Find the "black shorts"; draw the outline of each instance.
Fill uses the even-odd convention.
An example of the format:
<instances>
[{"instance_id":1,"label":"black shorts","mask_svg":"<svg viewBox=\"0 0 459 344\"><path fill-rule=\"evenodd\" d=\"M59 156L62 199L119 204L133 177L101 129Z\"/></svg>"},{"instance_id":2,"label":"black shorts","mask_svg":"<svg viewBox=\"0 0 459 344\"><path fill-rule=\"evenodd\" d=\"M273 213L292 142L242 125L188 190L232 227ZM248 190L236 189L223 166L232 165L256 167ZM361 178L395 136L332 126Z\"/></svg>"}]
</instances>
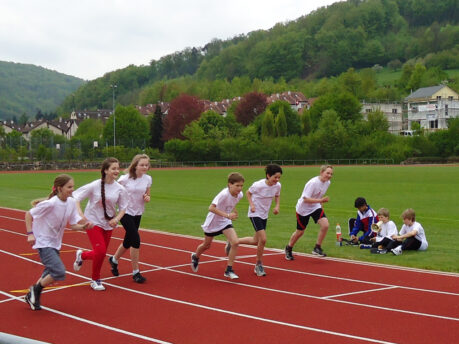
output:
<instances>
[{"instance_id":1,"label":"black shorts","mask_svg":"<svg viewBox=\"0 0 459 344\"><path fill-rule=\"evenodd\" d=\"M259 217L249 217L256 232L260 231L261 230L266 230L267 220L268 219L263 219Z\"/></svg>"},{"instance_id":2,"label":"black shorts","mask_svg":"<svg viewBox=\"0 0 459 344\"><path fill-rule=\"evenodd\" d=\"M233 228L232 224L230 224L228 225L222 229L216 232L208 233L209 232L204 232L205 236L212 237L213 237L223 234L224 230L228 229L229 228Z\"/></svg>"},{"instance_id":3,"label":"black shorts","mask_svg":"<svg viewBox=\"0 0 459 344\"><path fill-rule=\"evenodd\" d=\"M299 230L305 230L308 224L309 220L311 216L316 224L321 218L326 218L326 216L322 208L319 208L310 214L303 216L296 213L297 223L297 227L295 227Z\"/></svg>"}]
</instances>

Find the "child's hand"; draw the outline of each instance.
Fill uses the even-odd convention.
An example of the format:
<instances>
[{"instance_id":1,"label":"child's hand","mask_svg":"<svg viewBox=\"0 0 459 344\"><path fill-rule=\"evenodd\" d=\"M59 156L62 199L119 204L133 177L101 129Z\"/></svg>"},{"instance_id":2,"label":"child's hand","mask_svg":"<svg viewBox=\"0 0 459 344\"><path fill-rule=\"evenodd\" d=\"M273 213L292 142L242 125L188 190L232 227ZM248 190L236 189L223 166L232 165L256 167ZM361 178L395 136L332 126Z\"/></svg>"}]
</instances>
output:
<instances>
[{"instance_id":1,"label":"child's hand","mask_svg":"<svg viewBox=\"0 0 459 344\"><path fill-rule=\"evenodd\" d=\"M251 205L250 208L250 209L252 213L256 211L255 205Z\"/></svg>"},{"instance_id":2,"label":"child's hand","mask_svg":"<svg viewBox=\"0 0 459 344\"><path fill-rule=\"evenodd\" d=\"M144 202L148 203L150 200L150 195L146 194L143 195Z\"/></svg>"},{"instance_id":3,"label":"child's hand","mask_svg":"<svg viewBox=\"0 0 459 344\"><path fill-rule=\"evenodd\" d=\"M35 238L33 234L29 234L27 237L27 242L31 245L33 246L35 243Z\"/></svg>"},{"instance_id":4,"label":"child's hand","mask_svg":"<svg viewBox=\"0 0 459 344\"><path fill-rule=\"evenodd\" d=\"M320 203L324 203L329 202L329 197L327 196L325 197L323 197L320 202Z\"/></svg>"},{"instance_id":5,"label":"child's hand","mask_svg":"<svg viewBox=\"0 0 459 344\"><path fill-rule=\"evenodd\" d=\"M277 207L276 206L273 210L273 214L276 215L279 213L279 208Z\"/></svg>"}]
</instances>

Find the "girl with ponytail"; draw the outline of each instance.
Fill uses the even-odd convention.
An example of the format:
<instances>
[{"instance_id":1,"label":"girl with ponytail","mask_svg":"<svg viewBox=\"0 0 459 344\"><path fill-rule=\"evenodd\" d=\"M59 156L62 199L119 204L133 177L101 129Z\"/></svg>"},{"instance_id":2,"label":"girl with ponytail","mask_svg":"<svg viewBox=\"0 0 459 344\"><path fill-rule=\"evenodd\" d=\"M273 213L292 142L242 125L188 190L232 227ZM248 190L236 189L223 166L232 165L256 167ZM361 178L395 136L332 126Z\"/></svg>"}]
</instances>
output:
<instances>
[{"instance_id":1,"label":"girl with ponytail","mask_svg":"<svg viewBox=\"0 0 459 344\"><path fill-rule=\"evenodd\" d=\"M33 208L25 213L25 220L27 231L27 242L33 246L33 248L38 250L40 258L45 268L37 283L30 287L29 291L25 297L25 301L29 304L32 310L41 310L40 299L41 293L44 288L55 281L64 280L66 271L63 263L59 256L62 243L62 239L65 228L68 222L72 230L83 230L92 224L83 220L78 211L75 200L71 197L74 189L74 181L69 175L63 174L55 178L52 191L48 197L32 201Z\"/></svg>"},{"instance_id":2,"label":"girl with ponytail","mask_svg":"<svg viewBox=\"0 0 459 344\"><path fill-rule=\"evenodd\" d=\"M116 180L119 174L119 161L115 158L108 158L103 161L101 168L101 178L83 186L74 192L75 197L80 214L94 225L86 230L93 249L90 251L77 250L76 257L74 264L74 270L79 271L84 260L92 260L92 280L90 285L93 290L99 291L106 290L101 282L100 277L101 268L104 260L113 230L124 215L129 201L127 192L123 186L119 184ZM84 215L81 209L80 202L87 198L88 200L84 213Z\"/></svg>"}]
</instances>

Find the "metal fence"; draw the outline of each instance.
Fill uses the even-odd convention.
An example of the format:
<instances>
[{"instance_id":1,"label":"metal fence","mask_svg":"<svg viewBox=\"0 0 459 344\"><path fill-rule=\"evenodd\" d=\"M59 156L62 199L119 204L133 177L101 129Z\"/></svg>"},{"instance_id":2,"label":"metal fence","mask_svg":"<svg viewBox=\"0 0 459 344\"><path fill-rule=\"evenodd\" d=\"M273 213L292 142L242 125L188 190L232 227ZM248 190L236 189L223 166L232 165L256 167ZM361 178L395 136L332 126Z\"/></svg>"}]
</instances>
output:
<instances>
[{"instance_id":1,"label":"metal fence","mask_svg":"<svg viewBox=\"0 0 459 344\"><path fill-rule=\"evenodd\" d=\"M333 165L394 165L394 159L312 159L310 160L249 160L227 161L188 161L184 162L157 160L151 160L151 168L178 168L201 167L209 167L254 166L265 166L272 163L278 164L284 166L307 166L328 164ZM101 161L94 161L90 162L44 162L18 163L0 162L0 171L25 171L48 170L61 170L100 169ZM120 162L121 168L127 168L130 162Z\"/></svg>"}]
</instances>

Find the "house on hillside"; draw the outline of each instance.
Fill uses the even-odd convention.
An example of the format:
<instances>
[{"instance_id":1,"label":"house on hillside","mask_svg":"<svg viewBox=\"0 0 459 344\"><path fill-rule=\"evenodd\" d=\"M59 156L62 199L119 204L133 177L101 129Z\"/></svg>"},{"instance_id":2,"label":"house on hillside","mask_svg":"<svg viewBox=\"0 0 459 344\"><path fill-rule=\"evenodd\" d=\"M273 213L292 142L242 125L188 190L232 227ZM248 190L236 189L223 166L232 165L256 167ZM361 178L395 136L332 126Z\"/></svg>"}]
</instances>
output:
<instances>
[{"instance_id":1,"label":"house on hillside","mask_svg":"<svg viewBox=\"0 0 459 344\"><path fill-rule=\"evenodd\" d=\"M373 112L380 111L384 114L388 122L389 126L388 132L395 134L399 134L403 129L403 112L402 114L403 107L401 103L392 102L384 103L368 103L362 100L362 108L361 112L365 121L368 117L368 114Z\"/></svg>"},{"instance_id":2,"label":"house on hillside","mask_svg":"<svg viewBox=\"0 0 459 344\"><path fill-rule=\"evenodd\" d=\"M38 130L44 128L49 129L52 133L57 135L61 135L69 139L71 138L76 130L76 124L74 120L63 120L62 118L58 118L60 119L51 121L42 119L40 120L27 123L23 128L22 126L21 131L25 139L30 140L31 134L34 130Z\"/></svg>"},{"instance_id":3,"label":"house on hillside","mask_svg":"<svg viewBox=\"0 0 459 344\"><path fill-rule=\"evenodd\" d=\"M410 129L413 122L419 123L421 127L429 131L433 131L447 128L447 119L459 117L459 94L446 85L438 85L435 86L420 88L405 98L407 106L408 129Z\"/></svg>"},{"instance_id":4,"label":"house on hillside","mask_svg":"<svg viewBox=\"0 0 459 344\"><path fill-rule=\"evenodd\" d=\"M21 125L20 127L17 123L16 125L12 120L10 121L0 121L0 126L2 126L6 134L10 133L14 130L21 132Z\"/></svg>"},{"instance_id":5,"label":"house on hillside","mask_svg":"<svg viewBox=\"0 0 459 344\"><path fill-rule=\"evenodd\" d=\"M267 98L268 104L270 104L276 101L285 101L289 103L292 109L298 112L302 112L300 111L305 108L308 109L310 108L311 104L309 104L308 100L303 93L299 92L289 91L285 91L287 92L273 94Z\"/></svg>"}]
</instances>

